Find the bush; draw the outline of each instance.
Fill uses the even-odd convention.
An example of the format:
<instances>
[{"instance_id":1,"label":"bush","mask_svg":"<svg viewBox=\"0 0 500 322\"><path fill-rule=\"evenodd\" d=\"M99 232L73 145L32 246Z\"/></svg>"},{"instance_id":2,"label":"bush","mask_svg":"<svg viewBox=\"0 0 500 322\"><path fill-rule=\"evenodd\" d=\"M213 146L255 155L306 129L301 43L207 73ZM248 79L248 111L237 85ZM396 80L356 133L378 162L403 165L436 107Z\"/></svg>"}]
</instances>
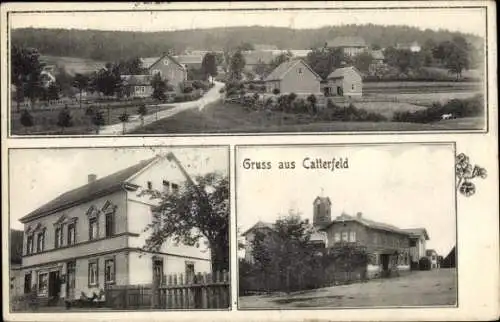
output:
<instances>
[{"instance_id":1,"label":"bush","mask_svg":"<svg viewBox=\"0 0 500 322\"><path fill-rule=\"evenodd\" d=\"M33 118L29 111L25 109L22 113L20 119L21 124L25 127L30 127L34 125Z\"/></svg>"},{"instance_id":2,"label":"bush","mask_svg":"<svg viewBox=\"0 0 500 322\"><path fill-rule=\"evenodd\" d=\"M276 88L275 89L274 88L272 92L275 96L276 95L280 94L280 90Z\"/></svg>"},{"instance_id":3,"label":"bush","mask_svg":"<svg viewBox=\"0 0 500 322\"><path fill-rule=\"evenodd\" d=\"M72 117L68 108L69 107L66 107L60 111L58 115L58 118L57 125L62 128L69 127L70 127L73 125L72 121Z\"/></svg>"},{"instance_id":4,"label":"bush","mask_svg":"<svg viewBox=\"0 0 500 322\"><path fill-rule=\"evenodd\" d=\"M387 118L381 114L373 112L369 112L365 109L357 108L351 103L348 107L342 108L332 108L322 110L318 115L319 118L330 121L346 121L369 122L374 122L387 121Z\"/></svg>"},{"instance_id":5,"label":"bush","mask_svg":"<svg viewBox=\"0 0 500 322\"><path fill-rule=\"evenodd\" d=\"M85 114L86 116L90 116L94 115L95 111L95 107L92 105L91 105L87 107L85 111Z\"/></svg>"},{"instance_id":6,"label":"bush","mask_svg":"<svg viewBox=\"0 0 500 322\"><path fill-rule=\"evenodd\" d=\"M304 99L300 98L295 100L294 100L292 104L292 109L294 113L308 113L308 108L306 103Z\"/></svg>"}]
</instances>

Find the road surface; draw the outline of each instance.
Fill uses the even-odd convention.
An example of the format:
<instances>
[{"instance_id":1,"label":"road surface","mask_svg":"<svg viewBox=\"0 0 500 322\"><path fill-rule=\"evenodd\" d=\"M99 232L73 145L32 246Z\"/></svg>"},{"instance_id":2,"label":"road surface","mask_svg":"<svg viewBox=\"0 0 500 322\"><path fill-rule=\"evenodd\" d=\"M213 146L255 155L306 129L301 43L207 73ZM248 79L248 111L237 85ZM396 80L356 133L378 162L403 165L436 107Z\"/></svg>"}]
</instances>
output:
<instances>
[{"instance_id":1,"label":"road surface","mask_svg":"<svg viewBox=\"0 0 500 322\"><path fill-rule=\"evenodd\" d=\"M416 271L404 276L391 278L371 280L365 283L358 283L347 285L327 287L308 291L295 292L288 295L284 294L247 296L239 296L239 308L261 308L287 309L305 307L366 307L411 306L449 306L456 305L457 298L456 269L440 269L429 271Z\"/></svg>"},{"instance_id":2,"label":"road surface","mask_svg":"<svg viewBox=\"0 0 500 322\"><path fill-rule=\"evenodd\" d=\"M130 117L130 121L125 124L125 131L127 132L132 131L144 125L147 125L162 119L168 118L181 112L191 109L197 108L201 110L208 104L212 103L218 100L221 96L219 92L224 85L222 82L214 82L214 86L199 99L195 101L176 103L171 103L160 105L157 107L174 106L173 108L168 109L144 116L144 122L142 123L139 115L133 115ZM123 134L123 123L117 123L101 127L99 133L101 135L119 135Z\"/></svg>"}]
</instances>

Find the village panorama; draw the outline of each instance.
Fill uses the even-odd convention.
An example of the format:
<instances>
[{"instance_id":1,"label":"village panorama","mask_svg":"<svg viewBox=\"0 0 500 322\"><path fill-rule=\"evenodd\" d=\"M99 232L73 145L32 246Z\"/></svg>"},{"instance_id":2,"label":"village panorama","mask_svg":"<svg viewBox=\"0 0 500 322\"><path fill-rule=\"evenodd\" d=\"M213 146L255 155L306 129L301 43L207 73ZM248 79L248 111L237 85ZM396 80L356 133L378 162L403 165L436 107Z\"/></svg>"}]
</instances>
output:
<instances>
[{"instance_id":1,"label":"village panorama","mask_svg":"<svg viewBox=\"0 0 500 322\"><path fill-rule=\"evenodd\" d=\"M360 24L310 29L277 28L260 26L145 32L34 28L13 28L11 34L11 91L10 132L14 135L85 135L233 133L265 133L383 131L466 130L483 130L485 126L485 40L482 36L454 31L422 29L415 27Z\"/></svg>"}]
</instances>

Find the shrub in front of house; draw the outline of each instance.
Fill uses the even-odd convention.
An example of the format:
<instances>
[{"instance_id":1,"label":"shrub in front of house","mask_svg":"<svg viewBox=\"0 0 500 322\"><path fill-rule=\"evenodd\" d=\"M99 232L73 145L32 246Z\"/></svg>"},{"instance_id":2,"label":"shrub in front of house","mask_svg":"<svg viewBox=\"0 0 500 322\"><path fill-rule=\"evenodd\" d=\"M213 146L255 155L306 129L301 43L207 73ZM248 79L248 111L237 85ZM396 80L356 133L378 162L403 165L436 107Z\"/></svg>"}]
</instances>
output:
<instances>
[{"instance_id":1,"label":"shrub in front of house","mask_svg":"<svg viewBox=\"0 0 500 322\"><path fill-rule=\"evenodd\" d=\"M280 94L280 90L276 88L274 89L273 89L272 93L275 95L279 95Z\"/></svg>"},{"instance_id":2,"label":"shrub in front of house","mask_svg":"<svg viewBox=\"0 0 500 322\"><path fill-rule=\"evenodd\" d=\"M419 270L430 270L431 268L431 263L428 257L422 257L419 261Z\"/></svg>"},{"instance_id":3,"label":"shrub in front of house","mask_svg":"<svg viewBox=\"0 0 500 322\"><path fill-rule=\"evenodd\" d=\"M321 110L318 114L318 118L322 120L333 121L341 121L348 122L346 121L367 122L376 122L387 121L387 118L381 114L373 112L369 112L365 109L357 108L351 103L348 107L342 108L339 107L335 108L329 108Z\"/></svg>"}]
</instances>

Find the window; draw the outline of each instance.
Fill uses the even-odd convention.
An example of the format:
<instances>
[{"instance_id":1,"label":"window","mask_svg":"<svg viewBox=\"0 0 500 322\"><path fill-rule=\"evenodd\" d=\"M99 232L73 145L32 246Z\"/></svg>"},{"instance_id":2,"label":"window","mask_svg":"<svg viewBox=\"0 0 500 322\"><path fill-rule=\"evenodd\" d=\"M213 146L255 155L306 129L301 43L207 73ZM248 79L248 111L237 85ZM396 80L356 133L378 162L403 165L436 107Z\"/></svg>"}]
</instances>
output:
<instances>
[{"instance_id":1,"label":"window","mask_svg":"<svg viewBox=\"0 0 500 322\"><path fill-rule=\"evenodd\" d=\"M30 273L26 273L24 277L24 293L27 294L31 292L32 284L32 276L31 271Z\"/></svg>"},{"instance_id":2,"label":"window","mask_svg":"<svg viewBox=\"0 0 500 322\"><path fill-rule=\"evenodd\" d=\"M106 237L110 237L114 235L114 213L112 212L105 214L105 231Z\"/></svg>"},{"instance_id":3,"label":"window","mask_svg":"<svg viewBox=\"0 0 500 322\"><path fill-rule=\"evenodd\" d=\"M74 223L70 223L72 224L68 224L68 230L67 243L68 245L72 245L76 243L76 224Z\"/></svg>"},{"instance_id":4,"label":"window","mask_svg":"<svg viewBox=\"0 0 500 322\"><path fill-rule=\"evenodd\" d=\"M155 68L152 72L153 75L160 75L161 77L161 71L156 69Z\"/></svg>"},{"instance_id":5,"label":"window","mask_svg":"<svg viewBox=\"0 0 500 322\"><path fill-rule=\"evenodd\" d=\"M97 223L98 225L97 218L91 218L89 221L89 240L92 240L97 239L98 234L98 230Z\"/></svg>"},{"instance_id":6,"label":"window","mask_svg":"<svg viewBox=\"0 0 500 322\"><path fill-rule=\"evenodd\" d=\"M33 235L31 235L27 237L27 245L26 254L29 255L33 253L34 244Z\"/></svg>"},{"instance_id":7,"label":"window","mask_svg":"<svg viewBox=\"0 0 500 322\"><path fill-rule=\"evenodd\" d=\"M149 181L148 180L147 185L148 190L152 190L152 183L153 182Z\"/></svg>"},{"instance_id":8,"label":"window","mask_svg":"<svg viewBox=\"0 0 500 322\"><path fill-rule=\"evenodd\" d=\"M37 252L42 252L45 248L45 231L44 231L37 234Z\"/></svg>"},{"instance_id":9,"label":"window","mask_svg":"<svg viewBox=\"0 0 500 322\"><path fill-rule=\"evenodd\" d=\"M38 277L38 294L45 295L48 293L48 273L40 273Z\"/></svg>"},{"instance_id":10,"label":"window","mask_svg":"<svg viewBox=\"0 0 500 322\"><path fill-rule=\"evenodd\" d=\"M57 248L62 247L63 243L63 230L62 226L57 226L55 230L55 248Z\"/></svg>"},{"instance_id":11,"label":"window","mask_svg":"<svg viewBox=\"0 0 500 322\"><path fill-rule=\"evenodd\" d=\"M355 242L356 240L356 232L354 231L350 231L349 236L349 242Z\"/></svg>"},{"instance_id":12,"label":"window","mask_svg":"<svg viewBox=\"0 0 500 322\"><path fill-rule=\"evenodd\" d=\"M195 273L195 264L192 262L186 262L185 265L185 269L186 279L189 283L190 282L194 281Z\"/></svg>"},{"instance_id":13,"label":"window","mask_svg":"<svg viewBox=\"0 0 500 322\"><path fill-rule=\"evenodd\" d=\"M298 68L298 74L302 74L302 68Z\"/></svg>"},{"instance_id":14,"label":"window","mask_svg":"<svg viewBox=\"0 0 500 322\"><path fill-rule=\"evenodd\" d=\"M352 84L352 90L356 89L355 88L354 84Z\"/></svg>"},{"instance_id":15,"label":"window","mask_svg":"<svg viewBox=\"0 0 500 322\"><path fill-rule=\"evenodd\" d=\"M115 282L115 263L114 259L107 259L109 260L105 260L105 283L107 284L111 284Z\"/></svg>"},{"instance_id":16,"label":"window","mask_svg":"<svg viewBox=\"0 0 500 322\"><path fill-rule=\"evenodd\" d=\"M179 186L176 184L172 183L172 193L176 195L177 193L178 195L179 190Z\"/></svg>"},{"instance_id":17,"label":"window","mask_svg":"<svg viewBox=\"0 0 500 322\"><path fill-rule=\"evenodd\" d=\"M410 240L410 244L409 242L410 247L416 247L416 240Z\"/></svg>"},{"instance_id":18,"label":"window","mask_svg":"<svg viewBox=\"0 0 500 322\"><path fill-rule=\"evenodd\" d=\"M170 183L168 181L164 180L163 181L163 191L166 195L167 194L169 193Z\"/></svg>"},{"instance_id":19,"label":"window","mask_svg":"<svg viewBox=\"0 0 500 322\"><path fill-rule=\"evenodd\" d=\"M341 237L342 241L348 241L348 233L347 231L343 231Z\"/></svg>"},{"instance_id":20,"label":"window","mask_svg":"<svg viewBox=\"0 0 500 322\"><path fill-rule=\"evenodd\" d=\"M341 238L340 239L340 234L341 233L337 232L334 234L334 242L340 242Z\"/></svg>"},{"instance_id":21,"label":"window","mask_svg":"<svg viewBox=\"0 0 500 322\"><path fill-rule=\"evenodd\" d=\"M92 286L97 286L98 284L98 262L96 261L91 261L93 262L89 262L88 277L88 283L89 287Z\"/></svg>"}]
</instances>

